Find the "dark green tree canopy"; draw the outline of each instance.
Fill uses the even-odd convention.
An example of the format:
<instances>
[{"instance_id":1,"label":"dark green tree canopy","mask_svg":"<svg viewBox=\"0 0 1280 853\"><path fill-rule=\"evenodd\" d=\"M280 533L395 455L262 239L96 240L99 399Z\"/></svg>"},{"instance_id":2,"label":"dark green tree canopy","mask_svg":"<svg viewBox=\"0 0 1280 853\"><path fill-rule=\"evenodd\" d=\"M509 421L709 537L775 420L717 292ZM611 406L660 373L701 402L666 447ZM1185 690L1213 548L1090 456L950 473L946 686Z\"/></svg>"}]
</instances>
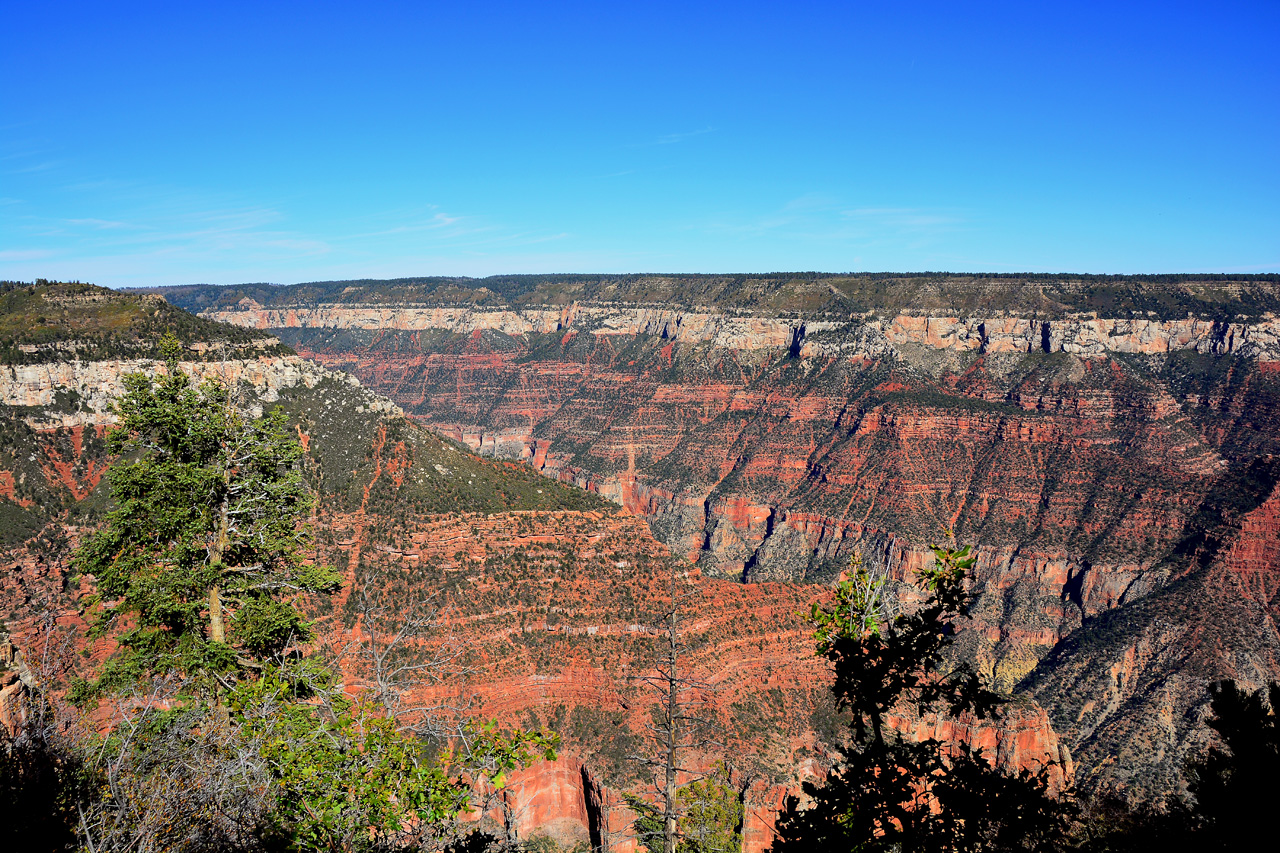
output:
<instances>
[{"instance_id":1,"label":"dark green tree canopy","mask_svg":"<svg viewBox=\"0 0 1280 853\"><path fill-rule=\"evenodd\" d=\"M259 667L262 661L309 637L309 626L292 602L297 594L333 589L338 575L302 558L309 531L304 523L313 503L297 466L302 452L279 409L261 418L250 417L234 405L230 388L214 379L197 384L179 366L176 340L165 341L167 364L155 378L139 373L125 377L126 392L117 404L118 426L109 434L110 449L122 457L107 473L114 505L104 526L78 552L76 568L95 577L100 591L96 615L98 630L119 627L121 652L103 674L101 686L132 682L149 674L173 671L209 678L233 676L238 669Z\"/></svg>"}]
</instances>

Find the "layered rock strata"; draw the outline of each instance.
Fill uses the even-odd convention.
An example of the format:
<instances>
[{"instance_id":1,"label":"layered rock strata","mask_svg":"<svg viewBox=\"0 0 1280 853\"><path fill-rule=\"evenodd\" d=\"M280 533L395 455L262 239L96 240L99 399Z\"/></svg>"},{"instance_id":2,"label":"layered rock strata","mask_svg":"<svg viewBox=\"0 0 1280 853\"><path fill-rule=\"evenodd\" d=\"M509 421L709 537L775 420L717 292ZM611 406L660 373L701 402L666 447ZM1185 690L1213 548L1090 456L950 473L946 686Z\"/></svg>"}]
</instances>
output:
<instances>
[{"instance_id":1,"label":"layered rock strata","mask_svg":"<svg viewBox=\"0 0 1280 853\"><path fill-rule=\"evenodd\" d=\"M813 653L809 627L801 617L809 602L829 595L822 587L764 583L750 586L701 576L652 539L642 521L624 512L557 512L433 515L371 540L367 519L355 513L326 520L334 539L325 559L348 568L354 581L332 615L321 619L336 646L347 650L387 633L382 617L363 604L353 610L350 597L411 608L429 601L439 614L439 629L413 641L423 660L438 659L441 643L468 651L454 671L438 671L404 693L404 706L465 709L470 714L549 726L565 736L566 753L559 762L533 767L515 776L504 794L507 825L517 825L519 839L546 833L565 843L586 840L619 852L635 850L634 817L620 796L625 790L646 790L649 783L635 757L658 749L646 736L650 716L661 697L653 685L673 573L678 573L681 640L692 648L679 665L700 687L684 698L689 710L717 723L724 744L690 748L681 759L682 767L703 771L724 760L747 805L745 852L767 850L778 803L829 764L841 722L830 706L830 672ZM972 745L1006 770L1046 770L1057 789L1071 780L1070 752L1058 740L1042 709L1016 705L999 721L894 718L894 725L907 733ZM347 672L357 684L364 673L358 654L348 651Z\"/></svg>"},{"instance_id":2,"label":"layered rock strata","mask_svg":"<svg viewBox=\"0 0 1280 853\"><path fill-rule=\"evenodd\" d=\"M1274 619L1230 649L1209 642L1194 675L1167 653L1147 656L1166 685L1159 701L1071 703L1066 685L1086 675L1049 672L1058 651L1109 629L1114 619L1154 620L1171 599L1161 592L1214 572L1274 485L1280 442L1280 321L1265 312L1236 317L1048 310L1038 316L989 306L981 314L820 310L793 314L588 300L552 306L415 304L403 298L394 305L350 302L225 305L208 316L276 333L310 359L350 371L397 401L414 417L482 453L524 461L552 477L591 489L644 517L657 537L709 574L748 580L829 580L855 555L899 582L907 581L946 531L978 547L976 629L964 636L965 651L999 687L1036 690L1057 725L1068 727L1085 782L1153 796L1178 786L1182 757L1197 744L1193 726L1163 726L1162 717L1198 720L1203 714L1208 680L1236 674L1251 688L1280 673L1262 648L1275 634ZM1104 642L1086 668L1092 673L1124 671L1137 650ZM1252 620L1246 603L1218 599L1237 619ZM1113 756L1133 749L1136 771L1118 769ZM1166 631L1149 643L1183 643ZM1275 556L1254 544L1261 565Z\"/></svg>"},{"instance_id":3,"label":"layered rock strata","mask_svg":"<svg viewBox=\"0 0 1280 853\"><path fill-rule=\"evenodd\" d=\"M0 405L36 411L24 416L28 424L37 429L68 428L114 423L110 404L124 392L123 376L135 373L153 375L164 368L163 363L150 359L110 359L89 361L72 360L41 363L0 365ZM230 359L222 361L183 361L179 367L198 380L215 379L234 389L242 385L251 389L254 400L250 407L257 416L261 414L263 405L278 402L281 390L301 386L312 389L323 380L336 378L358 389L360 382L353 376L326 369L297 356L262 356L254 359ZM399 407L382 397L368 393L366 404L370 410L389 414L400 413Z\"/></svg>"},{"instance_id":4,"label":"layered rock strata","mask_svg":"<svg viewBox=\"0 0 1280 853\"><path fill-rule=\"evenodd\" d=\"M683 344L707 343L716 348L745 350L788 348L803 356L878 357L910 345L963 352L999 353L1064 352L1080 355L1101 355L1107 353L1158 354L1181 350L1215 354L1233 353L1268 360L1280 360L1280 319L1269 317L1256 322L1225 322L1199 319L1101 318L1084 315L1051 320L993 315L987 318L901 314L883 319L872 314L845 319L752 316L712 310L686 311L656 306L580 303L555 308L493 309L466 306L329 304L268 307L246 298L234 307L203 312L205 318L258 330L303 329L340 329L407 332L446 331L458 335L492 330L513 336L582 332L598 335L653 336Z\"/></svg>"}]
</instances>

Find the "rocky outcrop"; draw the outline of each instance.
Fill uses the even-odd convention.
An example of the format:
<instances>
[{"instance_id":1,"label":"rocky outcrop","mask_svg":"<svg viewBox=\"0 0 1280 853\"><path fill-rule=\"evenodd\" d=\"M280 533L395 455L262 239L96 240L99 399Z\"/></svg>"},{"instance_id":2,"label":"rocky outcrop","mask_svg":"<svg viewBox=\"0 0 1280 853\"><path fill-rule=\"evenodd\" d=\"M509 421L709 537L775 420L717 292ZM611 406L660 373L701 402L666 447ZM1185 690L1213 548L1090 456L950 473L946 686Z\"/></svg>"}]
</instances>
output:
<instances>
[{"instance_id":1,"label":"rocky outcrop","mask_svg":"<svg viewBox=\"0 0 1280 853\"><path fill-rule=\"evenodd\" d=\"M890 716L888 721L891 727L917 740L933 739L948 744L962 744L979 753L994 766L1024 768L1037 772L1043 771L1051 791L1059 792L1074 782L1074 766L1069 749L1059 739L1049 721L1045 710L1035 705L1020 705L1016 703L1002 708L999 720L979 720L968 714L958 718L920 717L906 709L899 715Z\"/></svg>"},{"instance_id":2,"label":"rocky outcrop","mask_svg":"<svg viewBox=\"0 0 1280 853\"><path fill-rule=\"evenodd\" d=\"M543 761L511 774L501 794L501 816L509 832L517 839L526 841L537 836L545 836L567 849L592 842L591 828L597 817L591 814L586 782L589 777L581 761L565 755L552 762Z\"/></svg>"},{"instance_id":3,"label":"rocky outcrop","mask_svg":"<svg viewBox=\"0 0 1280 853\"><path fill-rule=\"evenodd\" d=\"M153 374L163 368L163 363L147 359L128 360L62 361L36 364L0 365L0 405L40 410L24 417L36 429L70 428L112 423L111 403L124 391L123 377L132 373ZM181 362L182 369L199 379L215 378L233 387L245 385L254 390L258 415L262 404L276 402L281 390L297 386L312 388L326 378L336 378L358 388L360 384L356 377L327 370L297 356L264 356L254 359ZM371 409L389 414L400 413L399 407L378 395L368 394L366 405Z\"/></svg>"},{"instance_id":4,"label":"rocky outcrop","mask_svg":"<svg viewBox=\"0 0 1280 853\"><path fill-rule=\"evenodd\" d=\"M1240 670L1232 650L1212 642L1194 675L1161 645L1189 642L1159 612L1173 600L1163 592L1229 557L1262 597L1276 555L1261 543L1231 545L1271 492L1280 445L1280 323L1273 314L1217 319L1130 312L1128 317L1051 309L1035 315L989 306L969 315L928 311L787 314L583 300L558 306L296 305L288 310L244 304L219 318L276 330L305 356L348 371L397 400L414 418L486 455L522 461L552 477L590 489L643 517L657 537L708 575L750 581L830 580L856 555L903 584L930 555L925 546L949 532L977 547L975 626L963 639L964 652L1001 688L1032 684L1082 765L1085 783L1149 791L1173 784L1192 728L1163 725L1164 717L1198 713L1207 681ZM1134 672L1127 684L1160 683L1160 702L1136 702L1124 692L1077 705L1062 682L1043 671L1060 651L1111 624L1118 617L1151 621L1150 635L1117 658L1089 657L1099 672ZM1104 753L1124 754L1149 734L1159 747L1134 752L1132 762L1158 770L1130 775ZM1256 671L1280 674L1263 653L1248 654ZM1250 621L1242 601L1222 606ZM1263 637L1277 636L1274 623L1263 622Z\"/></svg>"},{"instance_id":5,"label":"rocky outcrop","mask_svg":"<svg viewBox=\"0 0 1280 853\"><path fill-rule=\"evenodd\" d=\"M247 298L232 308L203 312L208 319L261 330L294 329L350 329L370 331L446 331L464 335L486 330L517 336L582 331L597 335L652 336L682 344L708 343L715 348L736 350L783 349L804 356L880 357L913 346L964 352L993 353L1064 352L1088 357L1109 353L1160 354L1181 350L1215 354L1233 353L1268 360L1280 360L1280 320L1272 317L1255 322L1226 322L1197 319L1101 318L1086 315L1050 320L1011 316L966 317L901 314L883 319L872 314L844 319L756 316L735 312L684 310L655 306L579 302L565 307L510 308L336 303L267 308Z\"/></svg>"},{"instance_id":6,"label":"rocky outcrop","mask_svg":"<svg viewBox=\"0 0 1280 853\"><path fill-rule=\"evenodd\" d=\"M1277 486L1262 504L1242 518L1237 537L1226 552L1223 561L1224 572L1222 582L1228 584L1230 593L1237 594L1265 609L1269 615L1274 629L1275 620L1280 619L1280 486Z\"/></svg>"},{"instance_id":7,"label":"rocky outcrop","mask_svg":"<svg viewBox=\"0 0 1280 853\"><path fill-rule=\"evenodd\" d=\"M1098 356L1110 353L1154 355L1183 350L1219 355L1233 353L1274 361L1280 353L1280 321L1271 318L1255 323L1227 323L1196 319L1162 320L1144 318L1112 319L1081 317L1050 321L1014 317L976 318L907 316L899 315L882 327L886 338L894 345L913 344L939 349L966 350L987 353L1063 352L1084 356Z\"/></svg>"}]
</instances>

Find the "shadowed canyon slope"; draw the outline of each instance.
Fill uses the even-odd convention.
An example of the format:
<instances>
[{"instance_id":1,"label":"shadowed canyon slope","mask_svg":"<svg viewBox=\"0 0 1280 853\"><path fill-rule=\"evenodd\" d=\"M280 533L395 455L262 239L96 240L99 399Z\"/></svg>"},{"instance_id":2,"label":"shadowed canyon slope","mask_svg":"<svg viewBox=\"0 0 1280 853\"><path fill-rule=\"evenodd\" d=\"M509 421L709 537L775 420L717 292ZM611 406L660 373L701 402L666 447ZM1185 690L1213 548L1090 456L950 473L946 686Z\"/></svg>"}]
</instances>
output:
<instances>
[{"instance_id":1,"label":"shadowed canyon slope","mask_svg":"<svg viewBox=\"0 0 1280 853\"><path fill-rule=\"evenodd\" d=\"M1077 757L1081 782L1155 794L1177 786L1181 763L1205 712L1205 684L1229 676L1252 688L1277 675L1275 517L1280 408L1280 284L1272 277L1092 277L800 276L543 276L169 289L166 297L205 316L277 335L308 359L350 372L425 423L487 455L525 460L549 475L588 487L645 517L657 538L708 574L750 581L830 580L854 554L904 580L928 554L921 546L946 534L978 546L979 627L964 636L965 650L999 686L1039 698Z\"/></svg>"}]
</instances>

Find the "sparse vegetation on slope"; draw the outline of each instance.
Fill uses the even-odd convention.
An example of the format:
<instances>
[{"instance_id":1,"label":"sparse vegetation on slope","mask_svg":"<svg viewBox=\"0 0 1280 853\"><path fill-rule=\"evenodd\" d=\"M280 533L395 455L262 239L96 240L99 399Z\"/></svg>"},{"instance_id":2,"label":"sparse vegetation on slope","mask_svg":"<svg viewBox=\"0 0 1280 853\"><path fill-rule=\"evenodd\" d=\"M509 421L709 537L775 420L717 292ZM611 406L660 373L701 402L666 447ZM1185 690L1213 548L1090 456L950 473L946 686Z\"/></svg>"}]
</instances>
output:
<instances>
[{"instance_id":1,"label":"sparse vegetation on slope","mask_svg":"<svg viewBox=\"0 0 1280 853\"><path fill-rule=\"evenodd\" d=\"M1078 313L1124 318L1136 316L1175 319L1189 316L1226 320L1280 312L1280 275L1171 274L1142 276L1051 274L851 273L780 272L763 274L506 275L480 279L438 277L320 282L283 286L259 284L219 286L197 285L149 289L194 312L227 307L247 298L266 306L308 305L331 302L342 304L446 304L490 307L560 305L583 301L702 307L801 316L871 312L882 317L910 311L962 315L986 312L1052 318Z\"/></svg>"},{"instance_id":2,"label":"sparse vegetation on slope","mask_svg":"<svg viewBox=\"0 0 1280 853\"><path fill-rule=\"evenodd\" d=\"M233 357L238 353L275 355L290 351L267 335L199 318L159 297L119 292L83 283L64 283L39 280L33 283L0 282L0 364L26 364L65 360L92 361L113 358L159 358L158 342L163 334L173 334L184 343L202 345L188 351L190 355L218 358Z\"/></svg>"}]
</instances>

